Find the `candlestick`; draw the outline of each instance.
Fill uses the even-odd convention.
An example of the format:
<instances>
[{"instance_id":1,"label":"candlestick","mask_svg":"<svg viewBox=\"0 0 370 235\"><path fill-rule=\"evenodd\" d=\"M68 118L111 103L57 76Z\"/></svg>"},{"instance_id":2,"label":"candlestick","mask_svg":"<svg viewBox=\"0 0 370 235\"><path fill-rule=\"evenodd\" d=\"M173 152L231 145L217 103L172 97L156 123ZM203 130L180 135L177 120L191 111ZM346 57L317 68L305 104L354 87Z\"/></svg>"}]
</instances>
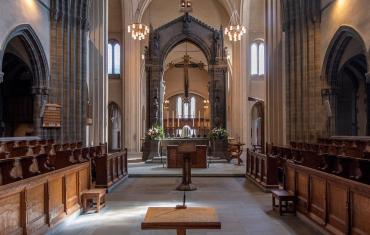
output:
<instances>
[{"instance_id":1,"label":"candlestick","mask_svg":"<svg viewBox=\"0 0 370 235\"><path fill-rule=\"evenodd\" d=\"M167 111L167 129L169 126L169 111Z\"/></svg>"},{"instance_id":2,"label":"candlestick","mask_svg":"<svg viewBox=\"0 0 370 235\"><path fill-rule=\"evenodd\" d=\"M201 120L200 122L201 115L200 117L201 114L199 110L198 117L198 125L199 129L201 126Z\"/></svg>"},{"instance_id":3,"label":"candlestick","mask_svg":"<svg viewBox=\"0 0 370 235\"><path fill-rule=\"evenodd\" d=\"M175 113L176 112L172 111L172 126L174 129L175 125L174 123L175 119Z\"/></svg>"}]
</instances>

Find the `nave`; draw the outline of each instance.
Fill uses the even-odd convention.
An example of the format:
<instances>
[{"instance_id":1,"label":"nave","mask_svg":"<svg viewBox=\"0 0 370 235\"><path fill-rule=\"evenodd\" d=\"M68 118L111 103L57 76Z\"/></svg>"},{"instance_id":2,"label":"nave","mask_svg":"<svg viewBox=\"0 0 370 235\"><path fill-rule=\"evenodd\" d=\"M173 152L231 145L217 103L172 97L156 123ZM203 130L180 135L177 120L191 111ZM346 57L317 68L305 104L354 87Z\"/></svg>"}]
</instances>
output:
<instances>
[{"instance_id":1,"label":"nave","mask_svg":"<svg viewBox=\"0 0 370 235\"><path fill-rule=\"evenodd\" d=\"M272 235L317 235L321 234L295 216L280 216L271 209L271 195L263 192L249 181L244 178L235 178L229 177L219 178L197 177L192 180L199 188L196 192L187 192L188 206L215 207L222 223L222 230L188 230L187 235L247 235L251 234ZM175 187L180 183L180 178L149 178L140 177L128 179L116 187L107 197L106 207L98 214L92 213L69 219L51 231L48 235L103 235L170 235L174 234L174 230L153 230L145 231L141 230L140 225L144 218L147 208L151 206L165 207L177 205L182 199L182 192L176 191Z\"/></svg>"}]
</instances>

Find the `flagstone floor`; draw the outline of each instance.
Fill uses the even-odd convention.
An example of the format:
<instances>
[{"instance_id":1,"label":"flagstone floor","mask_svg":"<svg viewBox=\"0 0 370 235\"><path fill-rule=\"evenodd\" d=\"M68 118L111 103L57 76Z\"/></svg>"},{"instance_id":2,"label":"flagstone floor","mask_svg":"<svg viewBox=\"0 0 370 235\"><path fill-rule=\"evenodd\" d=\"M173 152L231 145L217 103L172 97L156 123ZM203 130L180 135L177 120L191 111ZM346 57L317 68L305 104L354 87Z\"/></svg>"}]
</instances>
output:
<instances>
[{"instance_id":1,"label":"flagstone floor","mask_svg":"<svg viewBox=\"0 0 370 235\"><path fill-rule=\"evenodd\" d=\"M244 178L225 177L194 177L193 182L199 187L197 191L187 193L188 206L212 207L216 209L222 224L222 230L188 230L188 235L247 235L251 234L274 235L287 235L291 234L308 235L316 235L321 234L293 215L279 216L277 212L273 212L271 208L271 194L262 192L254 185ZM175 235L175 231L168 230L152 231L142 231L140 225L144 218L147 208L152 206L161 207L174 206L182 201L182 193L174 190L181 178L175 177L141 177L139 178L129 178L124 182L116 187L107 197L106 207L98 214L88 214L69 219L48 234L55 235L126 235Z\"/></svg>"}]
</instances>

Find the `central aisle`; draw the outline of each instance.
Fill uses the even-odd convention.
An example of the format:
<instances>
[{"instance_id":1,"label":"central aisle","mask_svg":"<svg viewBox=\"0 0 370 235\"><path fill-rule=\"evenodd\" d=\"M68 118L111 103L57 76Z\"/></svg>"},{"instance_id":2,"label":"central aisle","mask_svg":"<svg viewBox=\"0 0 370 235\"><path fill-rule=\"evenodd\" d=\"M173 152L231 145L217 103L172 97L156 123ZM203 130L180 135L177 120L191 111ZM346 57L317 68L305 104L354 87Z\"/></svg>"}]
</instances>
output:
<instances>
[{"instance_id":1,"label":"central aisle","mask_svg":"<svg viewBox=\"0 0 370 235\"><path fill-rule=\"evenodd\" d=\"M207 206L216 208L222 224L222 230L189 230L188 235L246 235L250 234L277 235L297 234L301 235L320 234L292 215L281 217L271 210L271 194L262 192L244 178L193 178L193 182L198 186L199 190L188 193L188 206ZM119 235L173 235L177 233L173 230L165 231L141 231L140 225L149 206L174 206L182 200L182 193L174 190L178 183L180 183L180 178L129 178L115 189L112 193L107 195L107 206L98 214L83 215L70 220L56 228L57 229L49 234L68 235L72 234L77 235Z\"/></svg>"}]
</instances>

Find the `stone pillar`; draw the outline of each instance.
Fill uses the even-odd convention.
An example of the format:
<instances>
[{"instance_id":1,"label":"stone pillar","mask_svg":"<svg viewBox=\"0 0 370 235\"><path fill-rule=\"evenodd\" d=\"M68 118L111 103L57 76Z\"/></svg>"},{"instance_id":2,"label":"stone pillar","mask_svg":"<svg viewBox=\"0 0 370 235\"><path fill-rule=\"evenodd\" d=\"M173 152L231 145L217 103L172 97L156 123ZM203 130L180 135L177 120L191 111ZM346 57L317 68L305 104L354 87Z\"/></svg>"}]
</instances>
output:
<instances>
[{"instance_id":1,"label":"stone pillar","mask_svg":"<svg viewBox=\"0 0 370 235\"><path fill-rule=\"evenodd\" d=\"M211 121L212 123L211 128L214 128L215 126L219 126L226 129L226 87L227 65L221 64L218 65L209 65L210 87L209 89L210 91L209 97L210 95L211 113Z\"/></svg>"},{"instance_id":2,"label":"stone pillar","mask_svg":"<svg viewBox=\"0 0 370 235\"><path fill-rule=\"evenodd\" d=\"M122 84L123 97L124 117L124 137L123 135L124 142L123 146L127 148L130 157L141 157L140 152L141 147L140 145L142 113L141 106L144 101L141 100L141 72L140 67L141 63L140 42L131 38L131 35L127 31L128 25L136 21L135 16L134 7L132 5L132 1L123 1L125 12L123 15L123 30L122 28L124 43L124 57L123 62L124 78Z\"/></svg>"},{"instance_id":3,"label":"stone pillar","mask_svg":"<svg viewBox=\"0 0 370 235\"><path fill-rule=\"evenodd\" d=\"M4 73L2 72L0 72L0 85L3 81Z\"/></svg>"},{"instance_id":4,"label":"stone pillar","mask_svg":"<svg viewBox=\"0 0 370 235\"><path fill-rule=\"evenodd\" d=\"M265 134L266 132L265 141L268 143L281 144L285 144L284 116L285 108L284 90L283 71L283 55L282 40L283 40L281 12L281 1L277 0L266 0L266 33L265 31L266 39L266 88L265 119Z\"/></svg>"},{"instance_id":5,"label":"stone pillar","mask_svg":"<svg viewBox=\"0 0 370 235\"><path fill-rule=\"evenodd\" d=\"M89 23L90 21L89 45L87 58L89 62L89 72L87 86L88 84L89 101L91 102L92 106L93 125L88 127L89 143L91 145L96 145L100 143L106 143L108 135L108 108L107 91L108 87L107 85L108 81L105 56L106 54L108 41L107 34L107 0L102 0L98 1L92 1L90 16Z\"/></svg>"},{"instance_id":6,"label":"stone pillar","mask_svg":"<svg viewBox=\"0 0 370 235\"><path fill-rule=\"evenodd\" d=\"M369 103L370 95L370 72L369 72L365 74L366 82L366 88L367 110L367 118L366 135L370 135L370 101Z\"/></svg>"}]
</instances>

